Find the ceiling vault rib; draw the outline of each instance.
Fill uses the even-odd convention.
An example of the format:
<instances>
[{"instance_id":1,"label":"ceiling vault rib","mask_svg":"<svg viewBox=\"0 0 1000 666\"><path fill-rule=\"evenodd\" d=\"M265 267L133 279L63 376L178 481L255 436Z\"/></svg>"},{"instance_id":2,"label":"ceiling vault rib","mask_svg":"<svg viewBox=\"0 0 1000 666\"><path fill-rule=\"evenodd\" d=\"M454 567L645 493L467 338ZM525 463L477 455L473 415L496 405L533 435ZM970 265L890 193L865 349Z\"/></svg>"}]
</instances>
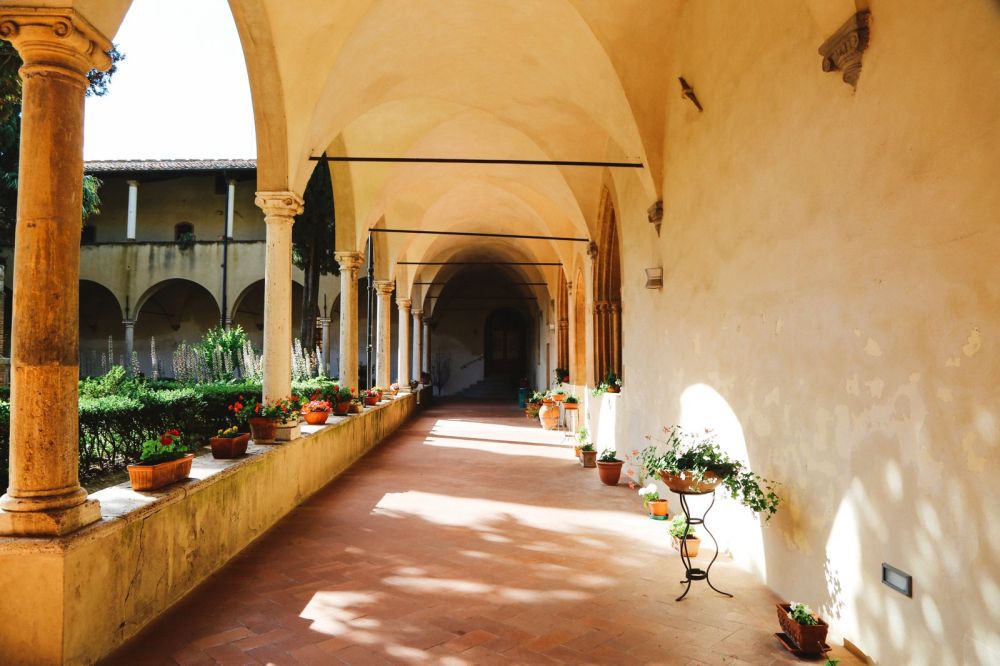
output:
<instances>
[{"instance_id":1,"label":"ceiling vault rib","mask_svg":"<svg viewBox=\"0 0 1000 666\"><path fill-rule=\"evenodd\" d=\"M562 262L507 262L491 261L469 262L434 262L412 261L396 261L397 265L429 265L433 266L456 265L460 266L475 265L487 266L494 265L521 266L562 266Z\"/></svg>"},{"instance_id":2,"label":"ceiling vault rib","mask_svg":"<svg viewBox=\"0 0 1000 666\"><path fill-rule=\"evenodd\" d=\"M494 233L478 232L445 231L431 230L403 229L375 228L371 228L369 233L389 233L422 234L453 236L487 237L496 238L529 239L556 241L589 242L589 238L571 237L563 237L539 235Z\"/></svg>"},{"instance_id":3,"label":"ceiling vault rib","mask_svg":"<svg viewBox=\"0 0 1000 666\"><path fill-rule=\"evenodd\" d=\"M310 161L373 163L403 163L426 164L468 164L501 165L558 166L613 168L645 168L643 162L576 161L564 160L493 159L479 158L412 157L375 157L353 156L309 156Z\"/></svg>"}]
</instances>

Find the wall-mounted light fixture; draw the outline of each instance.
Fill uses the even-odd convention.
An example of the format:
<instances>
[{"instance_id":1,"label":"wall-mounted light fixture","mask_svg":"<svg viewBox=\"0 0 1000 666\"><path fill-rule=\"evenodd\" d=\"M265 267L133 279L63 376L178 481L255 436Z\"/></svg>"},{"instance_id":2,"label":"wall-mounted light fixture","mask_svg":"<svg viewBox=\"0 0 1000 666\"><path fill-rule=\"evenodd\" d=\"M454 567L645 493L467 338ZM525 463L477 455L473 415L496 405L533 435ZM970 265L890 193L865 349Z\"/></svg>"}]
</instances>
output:
<instances>
[{"instance_id":1,"label":"wall-mounted light fixture","mask_svg":"<svg viewBox=\"0 0 1000 666\"><path fill-rule=\"evenodd\" d=\"M645 268L646 280L645 288L649 289L661 289L663 285L663 271L662 267Z\"/></svg>"}]
</instances>

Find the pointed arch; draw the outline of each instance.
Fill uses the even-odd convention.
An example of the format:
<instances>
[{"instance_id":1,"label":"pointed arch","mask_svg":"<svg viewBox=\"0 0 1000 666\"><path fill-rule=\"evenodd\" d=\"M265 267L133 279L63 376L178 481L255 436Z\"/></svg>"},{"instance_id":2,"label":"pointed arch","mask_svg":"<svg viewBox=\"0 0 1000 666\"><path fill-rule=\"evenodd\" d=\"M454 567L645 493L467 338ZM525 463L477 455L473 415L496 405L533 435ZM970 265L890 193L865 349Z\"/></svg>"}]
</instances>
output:
<instances>
[{"instance_id":1,"label":"pointed arch","mask_svg":"<svg viewBox=\"0 0 1000 666\"><path fill-rule=\"evenodd\" d=\"M595 383L599 384L611 371L622 378L621 321L622 317L620 240L618 234L615 208L609 191L606 187L602 192L600 208L600 232L594 276L594 323Z\"/></svg>"}]
</instances>

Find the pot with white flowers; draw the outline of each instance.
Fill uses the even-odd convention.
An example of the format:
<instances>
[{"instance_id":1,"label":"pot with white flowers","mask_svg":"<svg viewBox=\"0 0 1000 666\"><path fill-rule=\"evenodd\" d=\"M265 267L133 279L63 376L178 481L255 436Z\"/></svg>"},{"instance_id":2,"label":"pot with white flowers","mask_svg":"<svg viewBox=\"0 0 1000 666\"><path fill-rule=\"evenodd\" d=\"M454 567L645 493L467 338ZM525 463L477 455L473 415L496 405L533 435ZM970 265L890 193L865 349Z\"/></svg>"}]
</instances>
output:
<instances>
[{"instance_id":1,"label":"pot with white flowers","mask_svg":"<svg viewBox=\"0 0 1000 666\"><path fill-rule=\"evenodd\" d=\"M799 652L806 654L820 654L830 650L829 646L825 642L828 631L828 625L812 611L810 607L803 603L792 602L785 604L776 604L779 623L783 632L792 642Z\"/></svg>"},{"instance_id":2,"label":"pot with white flowers","mask_svg":"<svg viewBox=\"0 0 1000 666\"><path fill-rule=\"evenodd\" d=\"M638 490L639 496L643 498L643 503L647 510L650 518L658 520L665 520L668 514L668 499L660 498L657 486L652 482Z\"/></svg>"}]
</instances>

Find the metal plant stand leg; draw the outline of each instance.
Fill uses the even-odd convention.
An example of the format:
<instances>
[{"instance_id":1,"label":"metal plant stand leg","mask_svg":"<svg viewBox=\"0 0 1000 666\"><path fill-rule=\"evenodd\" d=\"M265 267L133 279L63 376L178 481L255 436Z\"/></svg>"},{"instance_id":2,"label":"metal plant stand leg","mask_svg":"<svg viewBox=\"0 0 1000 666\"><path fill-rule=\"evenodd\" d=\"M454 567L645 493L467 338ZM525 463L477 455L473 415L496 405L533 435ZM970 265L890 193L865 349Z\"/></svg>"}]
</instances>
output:
<instances>
[{"instance_id":1,"label":"metal plant stand leg","mask_svg":"<svg viewBox=\"0 0 1000 666\"><path fill-rule=\"evenodd\" d=\"M716 592L729 597L733 597L733 595L718 589L710 582L709 573L711 568L718 556L718 542L704 524L705 518L714 505L715 499L715 494L713 490L711 493L679 493L681 507L686 519L685 538L681 540L680 545L681 559L685 566L686 579L679 582L686 585L685 590L675 601L683 600L691 589L692 581L703 580ZM692 562L687 549L687 536L693 525L700 525L712 540L714 547L714 556L704 570L692 566ZM687 495L702 495L711 494L713 499L700 518L692 518L687 499Z\"/></svg>"}]
</instances>

